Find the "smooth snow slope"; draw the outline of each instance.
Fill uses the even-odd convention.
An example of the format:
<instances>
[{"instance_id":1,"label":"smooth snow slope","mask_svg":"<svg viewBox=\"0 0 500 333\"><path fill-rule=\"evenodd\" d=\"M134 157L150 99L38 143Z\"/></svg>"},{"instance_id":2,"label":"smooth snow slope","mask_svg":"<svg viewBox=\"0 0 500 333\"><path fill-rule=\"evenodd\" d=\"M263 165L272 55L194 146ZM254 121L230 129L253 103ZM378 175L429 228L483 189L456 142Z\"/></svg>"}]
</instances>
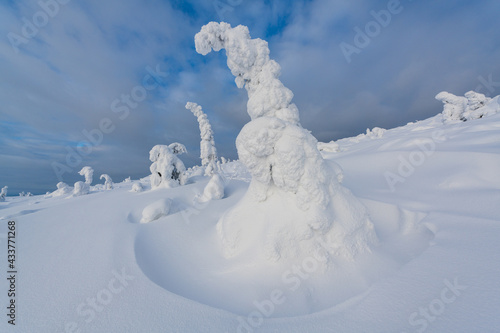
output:
<instances>
[{"instance_id":1,"label":"smooth snow slope","mask_svg":"<svg viewBox=\"0 0 500 333\"><path fill-rule=\"evenodd\" d=\"M115 189L106 191L95 189L88 195L73 198L11 197L0 203L0 241L3 270L7 270L5 235L9 218L17 221L18 287L16 328L9 326L5 314L0 326L0 332L492 332L500 331L500 132L500 113L489 117L463 123L443 125L440 116L387 131L381 135L338 140L339 153L323 153L326 158L335 160L344 169L344 183L367 207L381 244L371 255L350 262L337 262L332 272L315 271L312 258L298 258L275 267L250 260L234 261L223 259L215 225L224 212L238 201L246 191L248 178L237 161L223 165L227 182L224 199L203 203L197 202L209 178L194 176L183 187L151 190L147 180L142 180L145 192L130 192L133 183L115 183ZM168 215L146 224L140 223L144 207L166 198L172 200ZM1 279L0 300L6 307L7 280Z\"/></svg>"}]
</instances>

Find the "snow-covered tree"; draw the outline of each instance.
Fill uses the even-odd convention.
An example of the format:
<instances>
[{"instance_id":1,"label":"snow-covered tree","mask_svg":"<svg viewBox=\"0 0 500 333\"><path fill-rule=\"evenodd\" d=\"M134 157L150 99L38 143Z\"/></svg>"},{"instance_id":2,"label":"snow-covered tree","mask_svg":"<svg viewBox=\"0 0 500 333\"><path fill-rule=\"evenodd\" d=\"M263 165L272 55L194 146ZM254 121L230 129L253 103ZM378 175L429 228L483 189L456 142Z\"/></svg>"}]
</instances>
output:
<instances>
[{"instance_id":1,"label":"snow-covered tree","mask_svg":"<svg viewBox=\"0 0 500 333\"><path fill-rule=\"evenodd\" d=\"M215 145L212 128L207 116L202 110L201 106L195 103L188 102L185 107L193 113L197 118L199 125L200 133L201 137L200 148L200 157L202 161L202 164L205 168L205 175L209 176L213 175L216 170L217 164L217 151Z\"/></svg>"},{"instance_id":2,"label":"snow-covered tree","mask_svg":"<svg viewBox=\"0 0 500 333\"><path fill-rule=\"evenodd\" d=\"M492 100L483 94L472 91L468 91L465 95L465 97L457 96L447 92L442 92L436 95L436 99L444 103L443 118L443 122L452 122L472 120L481 118L488 113L488 110L482 109Z\"/></svg>"},{"instance_id":3,"label":"snow-covered tree","mask_svg":"<svg viewBox=\"0 0 500 333\"><path fill-rule=\"evenodd\" d=\"M176 156L186 152L185 146L179 143L173 143L169 145L157 145L152 148L149 154L150 161L154 163L150 166L151 176L151 184L153 189L160 186L171 187L184 184L184 176L183 174L186 169L182 161Z\"/></svg>"},{"instance_id":4,"label":"snow-covered tree","mask_svg":"<svg viewBox=\"0 0 500 333\"><path fill-rule=\"evenodd\" d=\"M252 174L252 181L244 198L221 218L217 225L218 232L222 239L226 255L233 256L249 250L258 242L264 255L276 260L283 256L295 256L299 253L311 253L318 246L314 237L334 237L339 245L339 254L352 258L356 253L369 251L369 246L376 241L375 233L364 208L350 192L339 184L333 170L322 157L317 148L317 140L300 125L298 108L292 103L293 93L279 81L280 65L269 57L270 52L266 40L251 39L247 26L232 27L226 23L211 22L203 27L195 37L196 51L206 56L212 50L218 51L225 48L227 57L227 63L239 88L245 87L249 98L246 109L252 120L243 127L236 141L239 158Z\"/></svg>"},{"instance_id":5,"label":"snow-covered tree","mask_svg":"<svg viewBox=\"0 0 500 333\"><path fill-rule=\"evenodd\" d=\"M86 182L79 181L74 184L74 187L72 195L73 196L79 196L88 194L90 190L90 185Z\"/></svg>"},{"instance_id":6,"label":"snow-covered tree","mask_svg":"<svg viewBox=\"0 0 500 333\"><path fill-rule=\"evenodd\" d=\"M85 183L89 185L92 183L93 179L93 175L94 169L89 166L84 166L79 172L79 174L85 177Z\"/></svg>"},{"instance_id":7,"label":"snow-covered tree","mask_svg":"<svg viewBox=\"0 0 500 333\"><path fill-rule=\"evenodd\" d=\"M90 186L93 180L93 175L94 169L89 166L84 166L79 172L80 175L85 177L85 182L79 181L74 184L74 188L73 191L72 196L79 196L88 194L90 191Z\"/></svg>"},{"instance_id":8,"label":"snow-covered tree","mask_svg":"<svg viewBox=\"0 0 500 333\"><path fill-rule=\"evenodd\" d=\"M45 196L49 198L52 197L56 197L68 194L72 192L72 188L70 186L63 182L59 182L56 186L57 188L58 189L53 192Z\"/></svg>"},{"instance_id":9,"label":"snow-covered tree","mask_svg":"<svg viewBox=\"0 0 500 333\"><path fill-rule=\"evenodd\" d=\"M0 194L0 201L4 201L6 196L7 196L7 194L8 186L5 186L1 189Z\"/></svg>"},{"instance_id":10,"label":"snow-covered tree","mask_svg":"<svg viewBox=\"0 0 500 333\"><path fill-rule=\"evenodd\" d=\"M110 190L113 189L113 183L111 177L107 174L103 174L100 176L100 180L101 179L105 178L103 179L105 180L104 187L106 190Z\"/></svg>"},{"instance_id":11,"label":"snow-covered tree","mask_svg":"<svg viewBox=\"0 0 500 333\"><path fill-rule=\"evenodd\" d=\"M463 115L465 119L469 120L482 118L487 112L486 110L480 110L485 106L492 100L483 94L472 91L468 91L465 95L467 99L467 106L466 110Z\"/></svg>"}]
</instances>

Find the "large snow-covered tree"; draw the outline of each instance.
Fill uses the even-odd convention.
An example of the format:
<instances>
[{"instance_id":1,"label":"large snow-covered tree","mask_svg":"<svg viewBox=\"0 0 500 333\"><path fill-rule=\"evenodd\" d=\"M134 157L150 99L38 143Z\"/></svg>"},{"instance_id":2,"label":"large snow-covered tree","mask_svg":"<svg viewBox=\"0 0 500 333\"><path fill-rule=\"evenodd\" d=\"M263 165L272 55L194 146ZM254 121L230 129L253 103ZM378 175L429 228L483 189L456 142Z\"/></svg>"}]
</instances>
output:
<instances>
[{"instance_id":1,"label":"large snow-covered tree","mask_svg":"<svg viewBox=\"0 0 500 333\"><path fill-rule=\"evenodd\" d=\"M200 105L192 102L188 102L185 107L193 113L197 118L199 125L200 134L201 138L200 147L200 157L202 161L202 164L205 168L205 175L209 176L213 175L216 170L217 164L217 152L214 139L212 128L207 116L203 111Z\"/></svg>"},{"instance_id":2,"label":"large snow-covered tree","mask_svg":"<svg viewBox=\"0 0 500 333\"><path fill-rule=\"evenodd\" d=\"M184 183L184 177L185 167L182 161L176 156L186 152L185 146L179 143L173 143L169 145L157 145L152 148L149 154L150 161L154 163L150 166L151 176L151 184L153 189L161 186L168 187L173 187Z\"/></svg>"},{"instance_id":3,"label":"large snow-covered tree","mask_svg":"<svg viewBox=\"0 0 500 333\"><path fill-rule=\"evenodd\" d=\"M339 249L336 254L351 258L358 253L369 251L370 245L376 242L374 230L364 208L352 194L339 183L332 168L322 157L317 148L317 140L301 126L297 106L292 103L293 93L279 81L280 65L269 57L270 52L266 41L251 38L247 26L232 27L226 23L211 22L203 27L195 37L196 51L204 56L212 51L226 50L227 63L239 88L245 87L249 98L246 109L252 120L243 127L236 141L239 158L252 174L252 181L244 198L221 218L216 227L222 240L226 256L239 255L257 246L265 257L275 260L300 254L309 254L317 248L318 238L335 239Z\"/></svg>"}]
</instances>

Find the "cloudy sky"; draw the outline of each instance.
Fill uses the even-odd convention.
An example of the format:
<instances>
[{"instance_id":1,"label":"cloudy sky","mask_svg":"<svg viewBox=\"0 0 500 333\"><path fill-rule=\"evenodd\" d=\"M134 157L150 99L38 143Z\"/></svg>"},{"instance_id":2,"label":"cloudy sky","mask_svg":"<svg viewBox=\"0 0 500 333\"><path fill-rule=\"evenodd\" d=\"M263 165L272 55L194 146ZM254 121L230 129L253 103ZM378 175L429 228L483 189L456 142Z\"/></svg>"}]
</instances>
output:
<instances>
[{"instance_id":1,"label":"cloudy sky","mask_svg":"<svg viewBox=\"0 0 500 333\"><path fill-rule=\"evenodd\" d=\"M0 1L0 186L8 185L10 194L28 191L39 194L54 189L59 178L68 183L84 179L76 173L85 165L93 166L96 176L106 172L117 182L128 176L136 179L149 173L148 151L156 144L185 143L189 152L183 159L187 166L199 164L199 132L196 119L184 106L188 100L202 105L214 127L216 144L220 155L233 159L237 158L234 141L241 128L249 119L246 109L247 93L237 88L227 67L224 52L212 53L204 57L195 52L194 35L209 21L225 21L234 26L241 24L248 26L252 37L268 40L272 57L282 66L282 82L294 92L294 101L300 110L302 124L322 142L355 135L375 126L390 128L437 114L443 107L433 98L440 90L462 95L469 90L476 90L491 96L500 95L500 3L494 0L480 1L451 0L447 1L403 0L378 1L318 0L289 1L281 0L214 0L192 1L170 0L60 0L22 1Z\"/></svg>"}]
</instances>

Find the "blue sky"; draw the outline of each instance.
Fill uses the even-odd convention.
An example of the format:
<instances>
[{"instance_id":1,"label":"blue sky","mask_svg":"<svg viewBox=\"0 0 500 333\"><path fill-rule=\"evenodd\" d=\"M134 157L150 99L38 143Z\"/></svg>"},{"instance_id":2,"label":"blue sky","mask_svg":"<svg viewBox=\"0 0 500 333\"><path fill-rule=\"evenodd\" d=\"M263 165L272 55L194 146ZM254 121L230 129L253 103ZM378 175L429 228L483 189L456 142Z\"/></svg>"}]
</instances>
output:
<instances>
[{"instance_id":1,"label":"blue sky","mask_svg":"<svg viewBox=\"0 0 500 333\"><path fill-rule=\"evenodd\" d=\"M294 1L243 0L167 1L154 0L98 1L43 0L45 11L37 1L5 1L0 4L0 186L8 185L10 195L25 191L43 193L54 189L58 180L53 164L66 166L58 172L63 181L71 184L82 178L76 173L85 165L93 166L96 176L107 172L115 181L146 176L149 172L148 152L154 144L184 143L190 152L182 157L187 166L199 164L199 133L196 119L183 107L188 100L202 105L213 125L219 154L232 159L237 158L234 141L241 128L249 119L246 110L247 92L236 87L223 52L200 56L194 50L194 36L207 22L224 20L234 26L240 24L248 25L252 37L267 39L272 56L282 67L282 82L295 93L294 101L300 110L302 124L322 142L358 134L374 126L390 128L437 114L443 108L433 97L443 89L458 95L476 89L490 96L500 95L500 21L498 17L500 5L497 1L342 1L320 0ZM100 130L103 118L106 131L98 145L86 146L87 134ZM357 31L372 27L369 37L356 45ZM356 47L358 51L346 57L341 48L342 43ZM382 16L383 24L375 23L374 13ZM125 95L133 95L139 100L126 102ZM77 150L81 160L70 160Z\"/></svg>"}]
</instances>

